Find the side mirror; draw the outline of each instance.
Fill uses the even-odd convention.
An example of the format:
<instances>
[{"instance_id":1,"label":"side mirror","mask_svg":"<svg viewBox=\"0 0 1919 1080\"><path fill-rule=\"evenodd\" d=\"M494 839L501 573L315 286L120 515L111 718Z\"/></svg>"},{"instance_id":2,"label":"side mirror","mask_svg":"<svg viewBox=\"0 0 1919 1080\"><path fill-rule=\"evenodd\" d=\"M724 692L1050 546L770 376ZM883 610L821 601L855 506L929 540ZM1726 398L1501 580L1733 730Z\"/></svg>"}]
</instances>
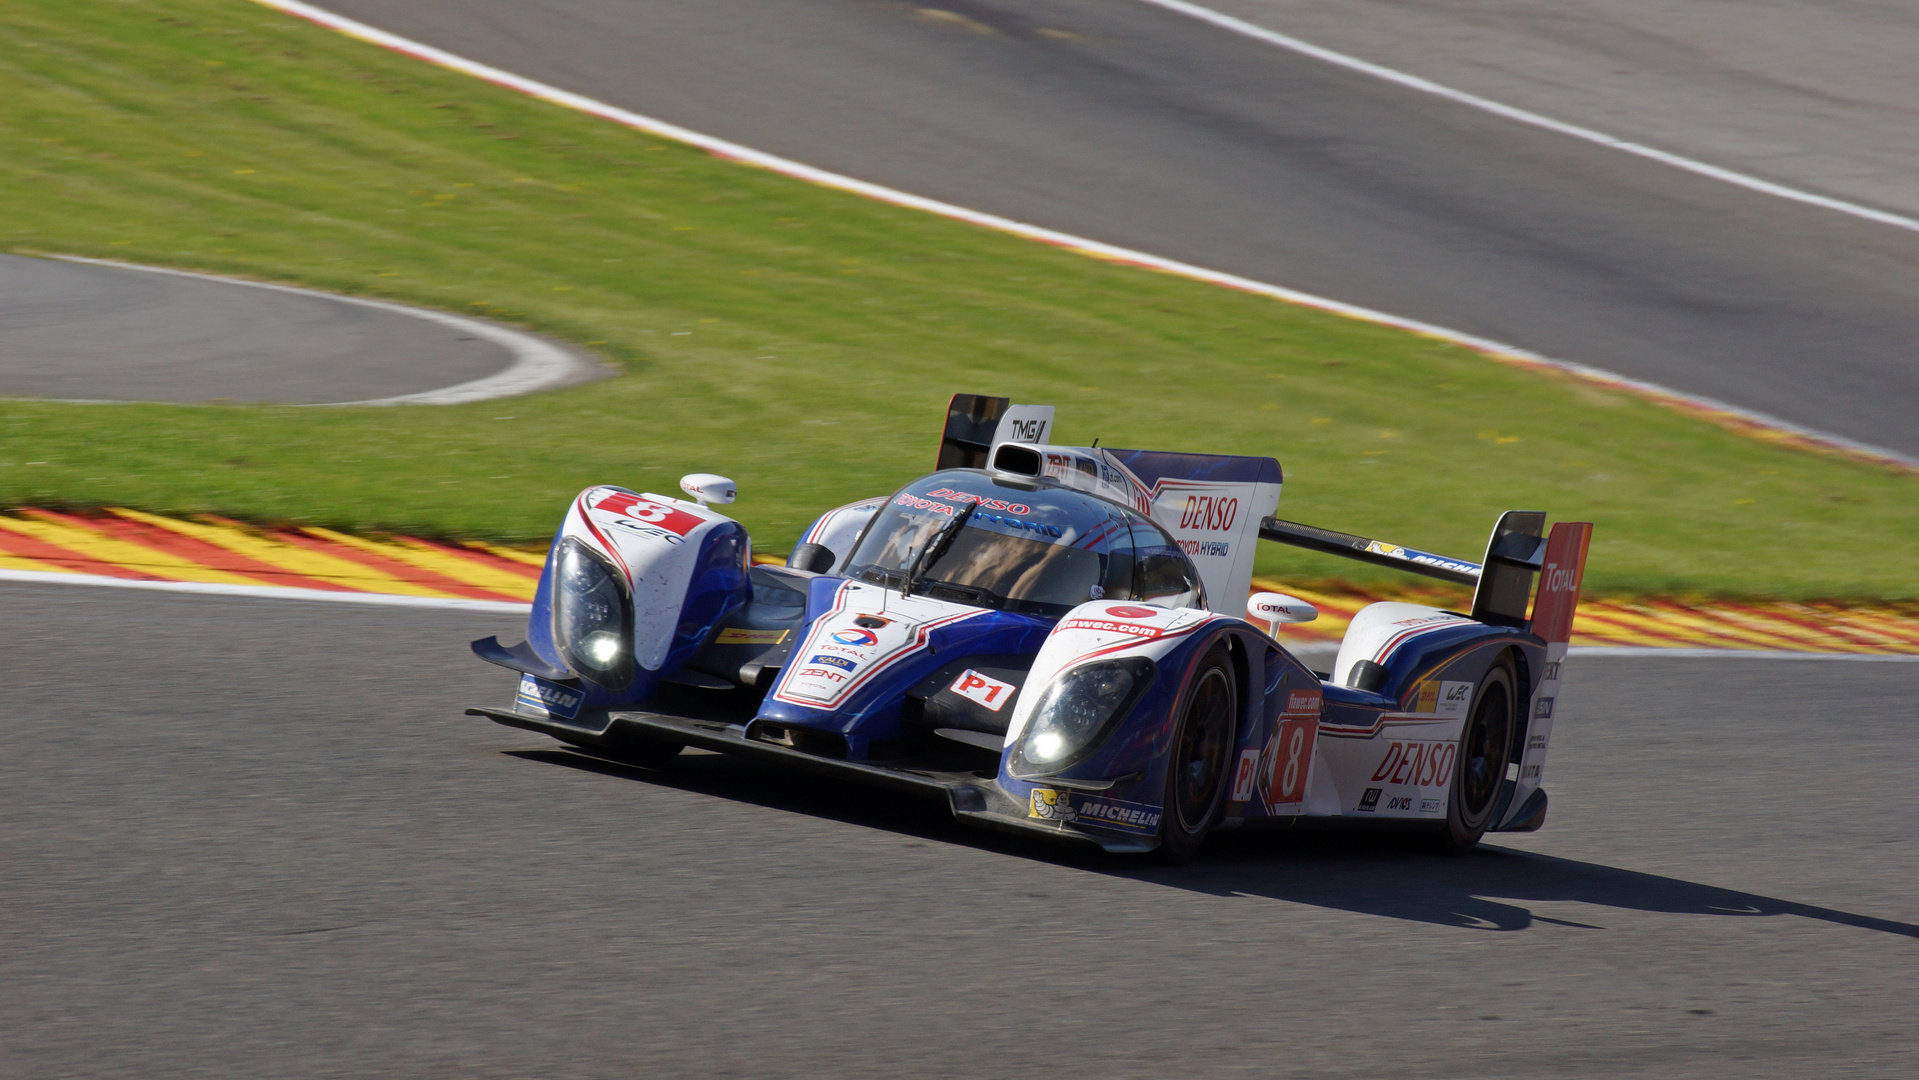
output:
<instances>
[{"instance_id":1,"label":"side mirror","mask_svg":"<svg viewBox=\"0 0 1919 1080\"><path fill-rule=\"evenodd\" d=\"M737 498L737 489L733 480L714 474L695 473L684 476L679 482L681 490L695 499L700 505L729 504Z\"/></svg>"},{"instance_id":2,"label":"side mirror","mask_svg":"<svg viewBox=\"0 0 1919 1080\"><path fill-rule=\"evenodd\" d=\"M816 543L800 543L789 554L786 565L790 568L815 573L826 573L832 570L838 558L831 549Z\"/></svg>"},{"instance_id":3,"label":"side mirror","mask_svg":"<svg viewBox=\"0 0 1919 1080\"><path fill-rule=\"evenodd\" d=\"M1259 592L1248 598L1247 613L1251 619L1266 623L1275 628L1282 623L1302 623L1317 620L1318 610L1310 604L1289 595L1270 592Z\"/></svg>"}]
</instances>

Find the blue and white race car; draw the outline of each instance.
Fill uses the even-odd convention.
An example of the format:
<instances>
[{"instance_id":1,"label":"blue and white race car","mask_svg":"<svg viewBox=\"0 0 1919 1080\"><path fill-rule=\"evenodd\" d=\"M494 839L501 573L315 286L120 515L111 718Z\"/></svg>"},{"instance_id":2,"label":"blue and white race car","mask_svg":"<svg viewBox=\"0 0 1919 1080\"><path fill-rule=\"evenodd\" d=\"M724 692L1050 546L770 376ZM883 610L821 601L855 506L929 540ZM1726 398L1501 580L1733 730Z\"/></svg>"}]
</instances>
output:
<instances>
[{"instance_id":1,"label":"blue and white race car","mask_svg":"<svg viewBox=\"0 0 1919 1080\"><path fill-rule=\"evenodd\" d=\"M807 530L783 566L753 564L747 530L712 507L733 501L733 483L705 473L681 481L686 499L602 485L579 494L554 539L522 644L475 641L474 652L520 677L512 707L468 712L609 756L661 767L687 746L754 757L944 800L962 822L1179 860L1191 857L1211 830L1289 824L1300 818L1368 819L1427 831L1444 850L1466 851L1488 830L1529 831L1542 825L1548 800L1540 786L1591 527L1515 510L1502 515L1479 564L1275 519L1282 472L1273 458L1051 446L1052 408L960 394L950 404L935 471L891 494L829 510ZM1470 612L1380 602L1353 618L1329 672L1313 672L1270 634L1275 624L1315 618L1309 604L1274 592L1249 596L1255 542L1263 538L1474 585Z\"/></svg>"}]
</instances>

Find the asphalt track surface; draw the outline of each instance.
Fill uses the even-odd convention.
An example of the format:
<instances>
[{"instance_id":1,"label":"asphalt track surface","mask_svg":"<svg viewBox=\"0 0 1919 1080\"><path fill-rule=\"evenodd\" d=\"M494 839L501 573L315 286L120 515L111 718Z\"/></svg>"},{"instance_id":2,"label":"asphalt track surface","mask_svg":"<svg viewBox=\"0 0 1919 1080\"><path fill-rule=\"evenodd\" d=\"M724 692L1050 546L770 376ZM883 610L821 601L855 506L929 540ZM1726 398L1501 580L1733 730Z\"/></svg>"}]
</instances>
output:
<instances>
[{"instance_id":1,"label":"asphalt track surface","mask_svg":"<svg viewBox=\"0 0 1919 1080\"><path fill-rule=\"evenodd\" d=\"M1765 196L1422 95L1246 39L1148 5L1110 0L943 0L939 12L892 0L433 0L328 0L326 8L447 50L616 105L838 172L1005 216L1430 322L1722 400L1912 455L1919 444L1919 234Z\"/></svg>"},{"instance_id":2,"label":"asphalt track surface","mask_svg":"<svg viewBox=\"0 0 1919 1080\"><path fill-rule=\"evenodd\" d=\"M506 701L511 678L465 655L469 637L519 629L506 617L46 586L0 589L7 695L0 789L0 1070L6 1076L743 1076L1882 1077L1919 1075L1909 1007L1919 993L1914 711L1919 664L1591 659L1573 662L1547 784L1554 802L1547 828L1454 861L1367 836L1221 837L1185 869L1082 857L953 825L940 809L701 754L658 773L601 763L459 713L468 704Z\"/></svg>"},{"instance_id":3,"label":"asphalt track surface","mask_svg":"<svg viewBox=\"0 0 1919 1080\"><path fill-rule=\"evenodd\" d=\"M515 359L505 347L434 322L315 295L286 293L211 280L0 254L0 396L109 401L331 403L380 399L430 391L496 375Z\"/></svg>"}]
</instances>

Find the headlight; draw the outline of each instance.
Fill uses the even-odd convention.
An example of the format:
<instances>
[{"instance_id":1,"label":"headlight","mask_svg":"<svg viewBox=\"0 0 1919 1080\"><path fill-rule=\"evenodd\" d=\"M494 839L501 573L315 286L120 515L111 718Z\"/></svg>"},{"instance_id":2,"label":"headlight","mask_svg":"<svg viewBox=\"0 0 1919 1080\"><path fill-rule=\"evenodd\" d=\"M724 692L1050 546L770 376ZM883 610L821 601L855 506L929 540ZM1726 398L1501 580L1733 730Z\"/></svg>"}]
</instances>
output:
<instances>
[{"instance_id":1,"label":"headlight","mask_svg":"<svg viewBox=\"0 0 1919 1080\"><path fill-rule=\"evenodd\" d=\"M610 689L624 688L634 676L631 648L631 607L627 591L616 572L582 544L569 539L563 543L556 567L553 602L555 638L570 667L582 677Z\"/></svg>"},{"instance_id":2,"label":"headlight","mask_svg":"<svg viewBox=\"0 0 1919 1080\"><path fill-rule=\"evenodd\" d=\"M1123 715L1153 678L1154 664L1142 656L1090 663L1074 668L1049 685L1035 706L1011 765L1016 775L1055 772L1073 764L1095 746L1115 720Z\"/></svg>"}]
</instances>

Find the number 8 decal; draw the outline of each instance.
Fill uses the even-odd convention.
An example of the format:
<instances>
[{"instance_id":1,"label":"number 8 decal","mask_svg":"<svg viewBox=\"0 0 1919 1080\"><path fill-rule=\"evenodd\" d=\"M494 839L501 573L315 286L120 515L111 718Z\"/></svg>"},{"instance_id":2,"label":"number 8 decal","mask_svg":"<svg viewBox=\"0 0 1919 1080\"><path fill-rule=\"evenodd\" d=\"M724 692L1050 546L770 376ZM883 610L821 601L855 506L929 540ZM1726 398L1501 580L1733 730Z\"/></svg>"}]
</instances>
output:
<instances>
[{"instance_id":1,"label":"number 8 decal","mask_svg":"<svg viewBox=\"0 0 1919 1080\"><path fill-rule=\"evenodd\" d=\"M1276 738L1277 746L1267 787L1270 805L1298 804L1303 801L1316 739L1317 718L1282 719Z\"/></svg>"}]
</instances>

